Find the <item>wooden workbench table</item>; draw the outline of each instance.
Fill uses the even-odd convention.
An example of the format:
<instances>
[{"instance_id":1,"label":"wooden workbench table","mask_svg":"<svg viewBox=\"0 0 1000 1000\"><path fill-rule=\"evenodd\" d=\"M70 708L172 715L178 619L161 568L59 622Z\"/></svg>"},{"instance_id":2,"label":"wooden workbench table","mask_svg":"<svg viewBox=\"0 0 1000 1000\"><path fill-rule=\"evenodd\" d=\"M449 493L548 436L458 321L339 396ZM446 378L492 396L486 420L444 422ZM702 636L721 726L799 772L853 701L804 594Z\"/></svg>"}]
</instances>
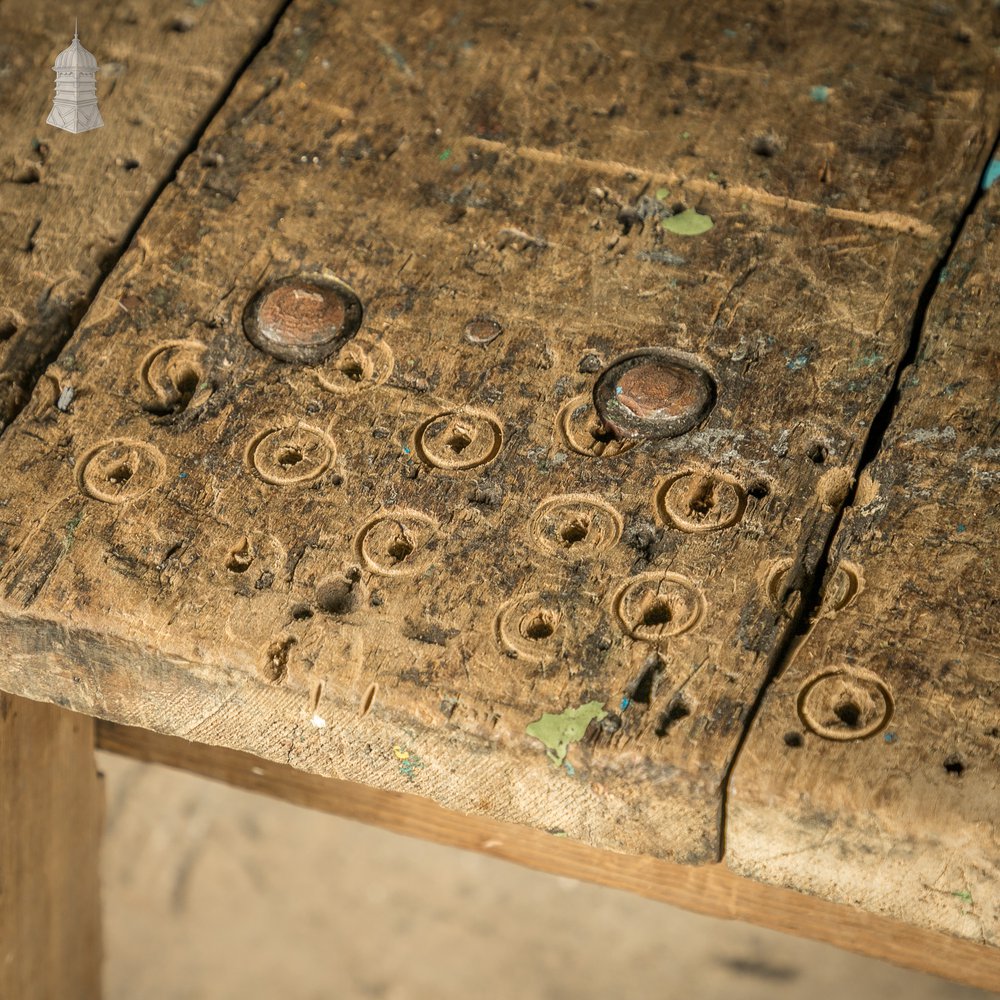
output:
<instances>
[{"instance_id":1,"label":"wooden workbench table","mask_svg":"<svg viewBox=\"0 0 1000 1000\"><path fill-rule=\"evenodd\" d=\"M829 941L986 987L1000 988L1000 688L996 653L997 347L1000 194L982 184L1000 127L996 14L978 6L841 4L712 6L405 3L209 3L168 10L138 0L82 35L101 63L103 131L76 136L44 129L48 64L63 43L24 1L0 8L4 36L23 34L0 81L4 144L0 308L0 645L0 771L6 851L0 855L0 966L14 996L58 995L64 982L97 984L93 866L100 797L87 763L96 730L102 745L401 830ZM34 927L72 898L81 914L39 953ZM94 835L65 840L66 816Z\"/></svg>"}]
</instances>

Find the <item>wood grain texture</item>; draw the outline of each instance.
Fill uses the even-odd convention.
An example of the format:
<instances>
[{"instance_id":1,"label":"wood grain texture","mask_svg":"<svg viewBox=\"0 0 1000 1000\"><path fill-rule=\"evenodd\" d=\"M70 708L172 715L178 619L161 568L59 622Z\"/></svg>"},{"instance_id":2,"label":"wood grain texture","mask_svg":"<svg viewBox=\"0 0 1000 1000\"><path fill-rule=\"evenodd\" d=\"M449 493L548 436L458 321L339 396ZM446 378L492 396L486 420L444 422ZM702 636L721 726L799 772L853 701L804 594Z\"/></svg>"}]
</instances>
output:
<instances>
[{"instance_id":1,"label":"wood grain texture","mask_svg":"<svg viewBox=\"0 0 1000 1000\"><path fill-rule=\"evenodd\" d=\"M910 926L845 905L841 905L737 876L723 865L683 866L656 859L601 851L570 839L481 817L465 816L445 810L424 798L405 793L383 791L350 782L312 775L240 752L206 745L102 721L97 726L99 747L152 763L164 764L297 804L437 843L477 851L546 872L620 889L710 916L745 921L816 940L985 989L1000 988L1000 977L992 950L971 942Z\"/></svg>"},{"instance_id":2,"label":"wood grain texture","mask_svg":"<svg viewBox=\"0 0 1000 1000\"><path fill-rule=\"evenodd\" d=\"M1000 684L997 569L1000 516L997 389L1000 357L995 331L1000 320L1000 187L986 192L940 278L916 360L903 374L900 400L876 461L867 468L833 545L826 606L768 696L734 772L729 800L726 855L740 872L991 945L1000 970ZM857 578L857 586L845 591L845 573Z\"/></svg>"},{"instance_id":3,"label":"wood grain texture","mask_svg":"<svg viewBox=\"0 0 1000 1000\"><path fill-rule=\"evenodd\" d=\"M53 358L87 308L100 281L118 257L133 226L282 4L278 0L212 1L202 4L143 0L111 5L95 2L7 0L0 7L0 339L0 429L25 401L40 368ZM75 19L80 20L81 40L98 59L98 99L106 127L76 136L45 124L54 94L53 59L71 42Z\"/></svg>"},{"instance_id":4,"label":"wood grain texture","mask_svg":"<svg viewBox=\"0 0 1000 1000\"><path fill-rule=\"evenodd\" d=\"M992 23L984 13L898 12L861 4L792 11L752 4L729 29L728 13L674 12L644 3L609 10L509 4L382 7L294 3L95 301L75 338L0 444L0 465L14 473L0 485L0 685L94 715L246 751L313 772L426 795L455 810L556 830L598 846L699 864L719 857L723 781L788 622L784 613L814 569L904 345L919 294L979 173L997 118ZM682 436L609 449L587 422L595 375L619 355L647 346L683 352L712 374L719 398L705 421ZM332 271L361 296L366 319L356 340L319 366L280 362L251 344L241 328L245 309L267 279ZM541 719L590 704L607 713L559 760L530 731ZM660 223L695 207L715 225L698 237L675 236ZM68 386L76 393L67 413L53 404Z\"/></svg>"},{"instance_id":5,"label":"wood grain texture","mask_svg":"<svg viewBox=\"0 0 1000 1000\"><path fill-rule=\"evenodd\" d=\"M94 761L94 720L58 708L0 693L0 997L22 1000L62 1000L67 997L100 1000L101 935L99 887L99 851L104 797Z\"/></svg>"}]
</instances>

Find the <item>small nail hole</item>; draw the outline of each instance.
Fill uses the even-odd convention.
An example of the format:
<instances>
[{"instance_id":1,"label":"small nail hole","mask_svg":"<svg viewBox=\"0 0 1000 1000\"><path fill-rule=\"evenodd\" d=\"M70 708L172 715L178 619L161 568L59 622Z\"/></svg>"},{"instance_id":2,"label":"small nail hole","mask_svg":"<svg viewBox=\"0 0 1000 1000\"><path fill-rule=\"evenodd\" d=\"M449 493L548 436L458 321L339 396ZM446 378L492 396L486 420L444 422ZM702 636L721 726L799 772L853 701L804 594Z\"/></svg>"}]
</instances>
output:
<instances>
[{"instance_id":1,"label":"small nail hole","mask_svg":"<svg viewBox=\"0 0 1000 1000\"><path fill-rule=\"evenodd\" d=\"M943 764L944 770L949 774L957 778L961 776L966 768L964 763L956 753L946 758Z\"/></svg>"},{"instance_id":2,"label":"small nail hole","mask_svg":"<svg viewBox=\"0 0 1000 1000\"><path fill-rule=\"evenodd\" d=\"M755 154L764 158L770 158L775 156L779 151L778 145L774 137L767 135L759 135L753 139L751 146L751 151Z\"/></svg>"},{"instance_id":3,"label":"small nail hole","mask_svg":"<svg viewBox=\"0 0 1000 1000\"><path fill-rule=\"evenodd\" d=\"M589 532L590 525L588 520L584 518L577 518L566 522L560 529L560 538L566 547L571 547L576 544L585 540Z\"/></svg>"},{"instance_id":4,"label":"small nail hole","mask_svg":"<svg viewBox=\"0 0 1000 1000\"><path fill-rule=\"evenodd\" d=\"M680 697L676 697L671 703L666 710L661 716L655 730L656 737L661 737L665 736L673 725L678 721L689 716L691 712L687 704Z\"/></svg>"},{"instance_id":5,"label":"small nail hole","mask_svg":"<svg viewBox=\"0 0 1000 1000\"><path fill-rule=\"evenodd\" d=\"M808 448L806 454L810 461L816 464L823 464L827 460L828 454L828 450L824 445L819 442L814 442Z\"/></svg>"},{"instance_id":6,"label":"small nail hole","mask_svg":"<svg viewBox=\"0 0 1000 1000\"><path fill-rule=\"evenodd\" d=\"M770 493L770 488L766 482L761 480L753 483L748 487L747 491L748 495L758 500L765 499Z\"/></svg>"},{"instance_id":7,"label":"small nail hole","mask_svg":"<svg viewBox=\"0 0 1000 1000\"><path fill-rule=\"evenodd\" d=\"M801 733L793 731L791 731L784 734L784 742L788 747L797 748L802 747L804 742Z\"/></svg>"},{"instance_id":8,"label":"small nail hole","mask_svg":"<svg viewBox=\"0 0 1000 1000\"><path fill-rule=\"evenodd\" d=\"M522 625L522 632L525 637L533 641L542 641L552 636L555 630L555 624L550 613L543 611L539 611L527 618Z\"/></svg>"},{"instance_id":9,"label":"small nail hole","mask_svg":"<svg viewBox=\"0 0 1000 1000\"><path fill-rule=\"evenodd\" d=\"M834 713L839 720L847 727L853 729L858 727L861 716L861 708L854 702L849 700L840 703L834 709Z\"/></svg>"},{"instance_id":10,"label":"small nail hole","mask_svg":"<svg viewBox=\"0 0 1000 1000\"><path fill-rule=\"evenodd\" d=\"M293 619L298 621L307 620L313 617L313 610L307 605L302 604L294 606L291 613Z\"/></svg>"},{"instance_id":11,"label":"small nail hole","mask_svg":"<svg viewBox=\"0 0 1000 1000\"><path fill-rule=\"evenodd\" d=\"M40 172L35 166L28 166L14 175L12 179L14 183L25 185L34 184L40 182Z\"/></svg>"},{"instance_id":12,"label":"small nail hole","mask_svg":"<svg viewBox=\"0 0 1000 1000\"><path fill-rule=\"evenodd\" d=\"M395 564L400 563L407 559L414 551L414 546L410 541L402 537L398 537L387 547L387 552Z\"/></svg>"},{"instance_id":13,"label":"small nail hole","mask_svg":"<svg viewBox=\"0 0 1000 1000\"><path fill-rule=\"evenodd\" d=\"M298 464L303 461L303 455L300 449L293 447L284 447L278 454L276 458L277 463L284 468L288 468Z\"/></svg>"},{"instance_id":14,"label":"small nail hole","mask_svg":"<svg viewBox=\"0 0 1000 1000\"><path fill-rule=\"evenodd\" d=\"M127 463L121 463L107 473L107 481L116 485L122 485L128 482L132 477L133 471Z\"/></svg>"},{"instance_id":15,"label":"small nail hole","mask_svg":"<svg viewBox=\"0 0 1000 1000\"><path fill-rule=\"evenodd\" d=\"M122 164L122 168L127 171L131 172L139 168L140 164L138 160L131 158L123 160Z\"/></svg>"}]
</instances>

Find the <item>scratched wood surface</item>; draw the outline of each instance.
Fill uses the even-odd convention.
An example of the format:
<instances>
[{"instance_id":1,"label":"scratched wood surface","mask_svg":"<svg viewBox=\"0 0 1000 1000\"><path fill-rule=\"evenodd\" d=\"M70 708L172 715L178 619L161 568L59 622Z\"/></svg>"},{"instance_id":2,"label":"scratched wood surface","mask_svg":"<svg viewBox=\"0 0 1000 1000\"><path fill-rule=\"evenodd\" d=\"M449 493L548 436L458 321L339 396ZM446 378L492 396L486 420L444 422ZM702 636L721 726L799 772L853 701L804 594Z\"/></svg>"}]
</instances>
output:
<instances>
[{"instance_id":1,"label":"scratched wood surface","mask_svg":"<svg viewBox=\"0 0 1000 1000\"><path fill-rule=\"evenodd\" d=\"M0 693L0 997L30 1000L59 1000L67 997L96 1000L100 997L101 931L99 896L99 852L103 810L103 794L94 759L94 720L52 706Z\"/></svg>"},{"instance_id":2,"label":"scratched wood surface","mask_svg":"<svg viewBox=\"0 0 1000 1000\"><path fill-rule=\"evenodd\" d=\"M7 0L0 4L0 260L0 427L4 426L24 402L41 367L51 360L79 321L100 282L120 254L128 234L251 49L281 5L277 0L193 3L134 0L125 3ZM69 45L78 18L82 43L98 58L98 99L106 127L76 136L45 124L54 94L53 61Z\"/></svg>"},{"instance_id":3,"label":"scratched wood surface","mask_svg":"<svg viewBox=\"0 0 1000 1000\"><path fill-rule=\"evenodd\" d=\"M727 817L727 859L740 872L996 946L1000 940L1000 689L997 568L1000 515L997 390L1000 354L995 333L1000 317L1000 186L986 192L941 275L916 359L903 373L899 403L876 461L861 474L858 490L832 546L827 602L799 650L769 691L732 777Z\"/></svg>"},{"instance_id":4,"label":"scratched wood surface","mask_svg":"<svg viewBox=\"0 0 1000 1000\"><path fill-rule=\"evenodd\" d=\"M603 847L697 864L719 857L723 784L749 715L847 493L867 430L892 380L921 291L977 180L997 126L994 25L977 7L770 6L664 13L658 3L591 9L509 4L381 6L295 2L108 279L73 339L0 443L0 626L3 687L110 719L250 752L306 770L428 796L451 809L539 827ZM594 422L593 387L616 358L660 348L705 390L695 424L676 437L618 439ZM359 311L334 277L356 292L365 318L351 341L319 363L275 303L337 293L344 320ZM269 323L292 344L283 362L261 348Z\"/></svg>"},{"instance_id":5,"label":"scratched wood surface","mask_svg":"<svg viewBox=\"0 0 1000 1000\"><path fill-rule=\"evenodd\" d=\"M145 730L101 721L97 725L98 747L147 762L166 765L239 787L413 837L477 852L543 871L628 891L709 916L742 921L809 938L985 989L1000 989L1000 974L995 951L976 942L899 922L852 907L738 876L721 863L696 866L675 864L646 856L633 856L603 851L563 837L556 839L544 832L479 816L459 815L417 795L379 789L311 774L229 748L211 747Z\"/></svg>"}]
</instances>

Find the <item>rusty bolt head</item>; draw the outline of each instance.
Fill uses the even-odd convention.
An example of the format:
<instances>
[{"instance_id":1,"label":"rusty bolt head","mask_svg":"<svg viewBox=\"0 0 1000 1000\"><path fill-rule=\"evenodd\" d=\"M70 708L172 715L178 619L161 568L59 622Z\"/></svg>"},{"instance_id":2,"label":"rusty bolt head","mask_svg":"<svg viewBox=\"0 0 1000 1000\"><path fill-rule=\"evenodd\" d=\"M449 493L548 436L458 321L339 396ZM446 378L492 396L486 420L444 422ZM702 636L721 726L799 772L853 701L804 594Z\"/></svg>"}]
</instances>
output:
<instances>
[{"instance_id":1,"label":"rusty bolt head","mask_svg":"<svg viewBox=\"0 0 1000 1000\"><path fill-rule=\"evenodd\" d=\"M306 274L286 277L268 283L253 296L244 312L243 323L247 337L258 348L279 359L304 364L318 363L333 353L357 332L363 317L362 305L356 294L342 281L327 274Z\"/></svg>"},{"instance_id":2,"label":"rusty bolt head","mask_svg":"<svg viewBox=\"0 0 1000 1000\"><path fill-rule=\"evenodd\" d=\"M703 421L714 405L716 396L715 385L710 375L695 359L677 352L649 349L618 358L597 379L594 389L594 406L601 420L616 436L624 438L663 438L681 435Z\"/></svg>"}]
</instances>

